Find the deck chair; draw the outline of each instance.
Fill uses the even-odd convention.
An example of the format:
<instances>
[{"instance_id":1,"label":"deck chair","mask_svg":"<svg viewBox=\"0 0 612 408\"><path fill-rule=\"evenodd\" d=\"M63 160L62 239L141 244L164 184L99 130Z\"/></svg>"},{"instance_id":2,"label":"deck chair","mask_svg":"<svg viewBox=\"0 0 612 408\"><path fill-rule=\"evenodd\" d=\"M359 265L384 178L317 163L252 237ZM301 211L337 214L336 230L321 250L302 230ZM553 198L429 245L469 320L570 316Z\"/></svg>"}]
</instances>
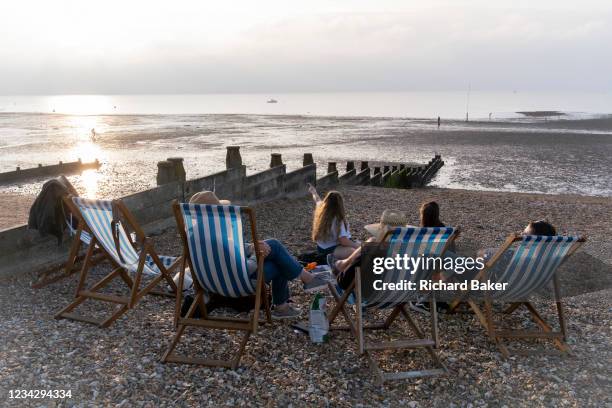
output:
<instances>
[{"instance_id":1,"label":"deck chair","mask_svg":"<svg viewBox=\"0 0 612 408\"><path fill-rule=\"evenodd\" d=\"M450 310L455 312L461 302L466 302L474 313L492 341L494 341L505 358L510 357L510 352L504 343L504 339L549 339L562 352L568 352L569 348L566 342L566 327L556 271L560 265L587 240L583 237L561 236L526 236L518 234L511 234L474 279L496 283L507 283L506 290L479 292L473 291L464 293L450 304ZM510 303L509 307L502 312L508 316L522 306L528 310L529 315L541 330L518 330L504 329L494 322L493 309L494 301L503 304ZM559 331L553 331L552 327L540 314L529 300L530 295L550 284L551 280L559 322ZM505 269L494 270L495 265L507 251L514 251L506 254L511 257ZM479 305L484 303L484 312Z\"/></svg>"},{"instance_id":2,"label":"deck chair","mask_svg":"<svg viewBox=\"0 0 612 408\"><path fill-rule=\"evenodd\" d=\"M354 281L341 297L332 283L327 284L337 303L328 316L330 329L350 330L356 338L359 352L365 355L378 384L381 384L388 380L394 380L441 375L447 371L436 350L439 344L435 293L429 293L429 298L432 303L431 311L431 338L427 336L410 314L407 304L410 300L416 300L415 291L373 291L368 298L363 298L363 272L357 266ZM458 235L459 231L451 227L431 228L400 227L387 232L382 242L388 242L386 257L393 257L406 254L410 257L427 256L441 256ZM431 369L396 372L382 372L371 351L412 349L423 348L430 354L435 366ZM417 338L383 342L366 342L364 330L387 330L400 314L404 317ZM434 271L418 270L413 274L406 270L388 270L377 278L389 283L405 280L418 282L423 279L430 279ZM363 309L385 309L390 311L384 323L373 325L363 325ZM356 301L355 319L351 317L346 307L347 299L354 290ZM333 322L341 313L348 322L348 327L334 327Z\"/></svg>"},{"instance_id":3,"label":"deck chair","mask_svg":"<svg viewBox=\"0 0 612 408\"><path fill-rule=\"evenodd\" d=\"M79 219L70 212L66 219L66 228L69 236L73 239L68 258L65 263L53 266L40 272L31 286L34 289L39 289L46 286L68 277L78 272L85 255L81 253L81 249L90 245L91 237L83 228L82 222L78 222L78 227L74 227L75 221ZM103 259L99 254L99 247L94 250L95 257L91 260L91 264L97 264ZM68 208L72 208L72 202L69 196L63 198L63 204Z\"/></svg>"},{"instance_id":4,"label":"deck chair","mask_svg":"<svg viewBox=\"0 0 612 408\"><path fill-rule=\"evenodd\" d=\"M79 225L69 260L77 253L84 234L89 237L89 244L81 270L76 292L76 299L56 315L57 319L64 318L82 321L106 327L130 309L134 307L140 298L147 294L153 294L174 296L177 290L170 273L180 265L180 258L163 256L159 256L155 251L152 244L123 202L119 200L96 200L70 196L69 203L71 211L79 219ZM73 310L87 299L119 304L111 316L102 320L72 313ZM84 287L89 271L93 264L95 250L99 250L103 258L109 261L113 268L111 272L88 289ZM117 296L99 292L116 278L120 278L127 286L130 292L128 296ZM170 292L155 289L164 278L170 288ZM143 276L151 277L150 281L140 288ZM130 228L134 233L135 241L125 228Z\"/></svg>"},{"instance_id":5,"label":"deck chair","mask_svg":"<svg viewBox=\"0 0 612 408\"><path fill-rule=\"evenodd\" d=\"M225 367L233 369L237 368L247 343L251 334L256 334L259 321L259 311L263 300L267 321L271 322L270 307L264 281L263 270L263 258L260 254L257 236L255 213L251 208L231 205L211 205L180 203L175 200L173 207L178 229L182 238L184 250L178 285L182 287L187 265L192 275L195 293L192 304L185 316L181 316L182 292L177 295L174 322L176 333L162 358L162 362L173 362ZM174 351L187 327L236 331L244 333L237 352L231 360L209 359L177 355ZM217 294L228 297L241 297L255 294L255 308L250 318L239 318L207 314L205 299L205 294ZM247 267L243 233L243 214L249 218L251 233L257 259L257 282L251 281ZM198 305L202 318L192 318Z\"/></svg>"}]
</instances>

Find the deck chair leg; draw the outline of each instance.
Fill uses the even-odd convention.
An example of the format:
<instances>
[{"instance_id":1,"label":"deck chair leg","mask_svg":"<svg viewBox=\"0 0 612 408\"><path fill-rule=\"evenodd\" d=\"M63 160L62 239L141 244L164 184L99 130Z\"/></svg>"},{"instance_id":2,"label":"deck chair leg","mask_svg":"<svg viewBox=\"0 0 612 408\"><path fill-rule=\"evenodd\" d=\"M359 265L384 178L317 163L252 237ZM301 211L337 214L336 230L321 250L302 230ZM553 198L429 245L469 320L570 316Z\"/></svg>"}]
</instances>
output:
<instances>
[{"instance_id":1,"label":"deck chair leg","mask_svg":"<svg viewBox=\"0 0 612 408\"><path fill-rule=\"evenodd\" d=\"M485 300L485 309L487 325L486 328L489 336L491 340L495 340L495 330L493 318L492 308L492 304L491 300L488 298L486 299Z\"/></svg>"},{"instance_id":2,"label":"deck chair leg","mask_svg":"<svg viewBox=\"0 0 612 408\"><path fill-rule=\"evenodd\" d=\"M416 321L412 317L407 309L405 304L401 306L400 312L406 319L408 323L411 328L419 338L425 338L424 332L420 329ZM427 352L428 352L436 364L440 366L443 370L447 371L446 367L439 358L438 354L436 352L433 347L426 347Z\"/></svg>"},{"instance_id":3,"label":"deck chair leg","mask_svg":"<svg viewBox=\"0 0 612 408\"><path fill-rule=\"evenodd\" d=\"M169 361L169 357L171 356L179 341L182 336L186 326L179 323L178 328L172 341L170 344L162 357L162 362L165 362L164 363Z\"/></svg>"},{"instance_id":4,"label":"deck chair leg","mask_svg":"<svg viewBox=\"0 0 612 408\"><path fill-rule=\"evenodd\" d=\"M560 330L563 335L563 341L566 342L567 340L567 336L565 318L560 294L557 274L555 273L553 276L553 286L555 297L555 301L558 314Z\"/></svg>"},{"instance_id":5,"label":"deck chair leg","mask_svg":"<svg viewBox=\"0 0 612 408\"><path fill-rule=\"evenodd\" d=\"M433 339L435 343L435 348L439 348L438 318L437 307L436 303L435 292L431 291L430 309L431 313L430 312L431 322L431 334Z\"/></svg>"},{"instance_id":6,"label":"deck chair leg","mask_svg":"<svg viewBox=\"0 0 612 408\"><path fill-rule=\"evenodd\" d=\"M100 323L99 325L101 328L105 328L109 326L116 320L129 310L129 309L127 305L120 305L112 315L105 320Z\"/></svg>"},{"instance_id":7,"label":"deck chair leg","mask_svg":"<svg viewBox=\"0 0 612 408\"><path fill-rule=\"evenodd\" d=\"M525 305L529 311L534 321L543 331L547 333L552 332L552 327L542 318L533 305L529 302L525 302ZM565 352L569 352L569 346L565 342L558 339L553 339L553 343L560 351Z\"/></svg>"},{"instance_id":8,"label":"deck chair leg","mask_svg":"<svg viewBox=\"0 0 612 408\"><path fill-rule=\"evenodd\" d=\"M382 329L388 329L400 314L402 305L397 305L392 311L387 318L383 324Z\"/></svg>"},{"instance_id":9,"label":"deck chair leg","mask_svg":"<svg viewBox=\"0 0 612 408\"><path fill-rule=\"evenodd\" d=\"M266 322L270 324L272 323L271 310L269 291L266 287L264 298L263 300L264 302L264 306L266 318Z\"/></svg>"},{"instance_id":10,"label":"deck chair leg","mask_svg":"<svg viewBox=\"0 0 612 408\"><path fill-rule=\"evenodd\" d=\"M82 290L86 280L90 266L90 261L94 251L96 241L93 237L88 248L87 253L82 265L80 277L75 292L75 297L79 297L79 292Z\"/></svg>"},{"instance_id":11,"label":"deck chair leg","mask_svg":"<svg viewBox=\"0 0 612 408\"><path fill-rule=\"evenodd\" d=\"M522 305L522 302L513 302L508 308L503 311L504 314L511 314Z\"/></svg>"},{"instance_id":12,"label":"deck chair leg","mask_svg":"<svg viewBox=\"0 0 612 408\"><path fill-rule=\"evenodd\" d=\"M354 280L355 286L356 308L356 328L358 335L358 343L359 353L363 355L365 347L364 345L365 341L364 337L363 320L362 300L361 283L361 272L359 267L355 267L355 276Z\"/></svg>"},{"instance_id":13,"label":"deck chair leg","mask_svg":"<svg viewBox=\"0 0 612 408\"><path fill-rule=\"evenodd\" d=\"M332 284L328 282L328 287L330 292L334 298L336 304L328 316L329 330L338 330L349 329L356 339L358 335L356 330L355 325L348 312L346 308L346 300L350 295L351 291L346 290L342 297L338 293L336 289ZM347 322L347 327L333 327L333 323L340 312L342 314Z\"/></svg>"},{"instance_id":14,"label":"deck chair leg","mask_svg":"<svg viewBox=\"0 0 612 408\"><path fill-rule=\"evenodd\" d=\"M236 369L238 366L247 344L251 334L251 331L247 331L244 336L240 344L240 347L236 355L236 356L232 362L231 367L232 369Z\"/></svg>"}]
</instances>

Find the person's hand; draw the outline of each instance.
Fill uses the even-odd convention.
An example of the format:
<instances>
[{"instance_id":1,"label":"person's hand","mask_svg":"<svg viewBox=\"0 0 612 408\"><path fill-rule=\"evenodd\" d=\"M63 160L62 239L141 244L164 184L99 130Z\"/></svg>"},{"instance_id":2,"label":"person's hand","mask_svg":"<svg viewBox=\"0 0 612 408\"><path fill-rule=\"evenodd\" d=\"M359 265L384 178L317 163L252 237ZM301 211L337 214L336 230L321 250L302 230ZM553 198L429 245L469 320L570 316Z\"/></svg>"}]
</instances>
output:
<instances>
[{"instance_id":1,"label":"person's hand","mask_svg":"<svg viewBox=\"0 0 612 408\"><path fill-rule=\"evenodd\" d=\"M259 247L260 254L265 258L270 254L271 250L270 246L264 241L258 241Z\"/></svg>"}]
</instances>

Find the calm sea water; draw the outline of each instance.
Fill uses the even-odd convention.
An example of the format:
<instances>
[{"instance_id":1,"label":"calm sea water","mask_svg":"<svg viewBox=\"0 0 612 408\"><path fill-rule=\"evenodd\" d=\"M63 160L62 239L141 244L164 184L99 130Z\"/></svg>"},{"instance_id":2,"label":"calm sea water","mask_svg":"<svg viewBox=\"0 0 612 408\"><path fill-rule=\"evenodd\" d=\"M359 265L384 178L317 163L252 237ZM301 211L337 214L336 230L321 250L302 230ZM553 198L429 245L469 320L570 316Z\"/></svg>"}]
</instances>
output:
<instances>
[{"instance_id":1,"label":"calm sea water","mask_svg":"<svg viewBox=\"0 0 612 408\"><path fill-rule=\"evenodd\" d=\"M598 117L612 107L610 94L488 94L472 92L469 99L470 123L458 119L465 117L467 93L436 93L366 94L209 95L121 96L0 96L0 172L61 161L101 159L103 168L70 178L86 196L116 197L155 185L156 162L174 156L184 157L189 179L224 169L225 145L240 145L249 173L267 168L271 152L281 153L290 170L301 166L303 152L312 152L322 172L327 162L352 160L425 162L438 152L447 163L433 183L439 187L612 196L612 120L608 118L581 120L566 119ZM515 111L560 110L568 113L564 120L525 119ZM25 183L0 186L0 190L34 195L40 187L42 179ZM434 117L442 116L442 126L438 129ZM265 103L272 97L279 103ZM93 128L97 137L90 137Z\"/></svg>"}]
</instances>

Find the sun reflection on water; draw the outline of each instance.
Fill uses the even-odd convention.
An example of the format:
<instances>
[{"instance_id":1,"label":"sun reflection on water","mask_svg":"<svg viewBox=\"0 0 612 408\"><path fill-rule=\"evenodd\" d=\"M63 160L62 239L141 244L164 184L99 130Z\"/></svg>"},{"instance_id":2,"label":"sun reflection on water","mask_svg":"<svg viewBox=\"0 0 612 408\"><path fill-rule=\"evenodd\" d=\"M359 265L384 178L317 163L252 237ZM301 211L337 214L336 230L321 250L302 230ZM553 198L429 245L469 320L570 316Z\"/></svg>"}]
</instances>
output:
<instances>
[{"instance_id":1,"label":"sun reflection on water","mask_svg":"<svg viewBox=\"0 0 612 408\"><path fill-rule=\"evenodd\" d=\"M83 186L85 190L84 197L89 198L96 198L98 191L98 183L100 179L100 173L95 169L89 169L82 172L81 177Z\"/></svg>"}]
</instances>

